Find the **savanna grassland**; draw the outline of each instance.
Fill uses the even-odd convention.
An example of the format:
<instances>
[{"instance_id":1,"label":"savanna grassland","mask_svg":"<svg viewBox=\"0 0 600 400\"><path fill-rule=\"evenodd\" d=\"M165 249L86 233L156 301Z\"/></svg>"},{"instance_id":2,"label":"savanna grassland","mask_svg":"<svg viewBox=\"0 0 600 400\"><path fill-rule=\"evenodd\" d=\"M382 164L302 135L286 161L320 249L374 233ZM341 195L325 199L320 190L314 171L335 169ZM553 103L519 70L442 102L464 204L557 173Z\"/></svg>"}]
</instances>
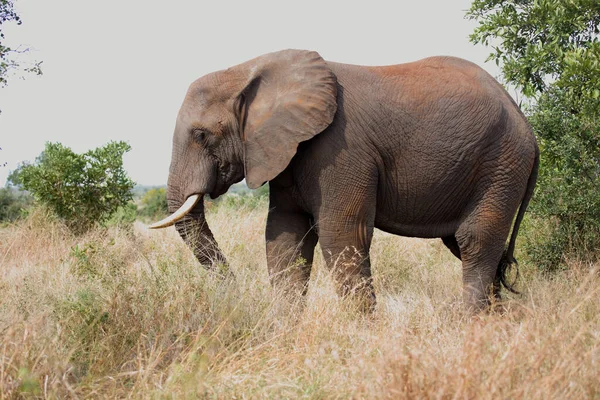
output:
<instances>
[{"instance_id":1,"label":"savanna grassland","mask_svg":"<svg viewBox=\"0 0 600 400\"><path fill-rule=\"evenodd\" d=\"M235 280L223 280L203 270L173 228L150 232L138 221L132 229L114 227L75 237L58 221L41 211L31 213L27 219L0 229L0 397L97 398L455 398L481 399L502 398L551 399L600 398L600 291L599 266L572 261L563 271L545 275L523 260L518 285L523 295L508 295L498 311L468 319L461 311L461 265L438 240L407 239L377 232L371 252L379 307L373 315L358 314L350 302L339 299L321 257L317 256L308 296L303 304L287 302L268 285L263 239L267 205L264 201L254 205L212 207L207 218L236 275Z\"/></svg>"}]
</instances>

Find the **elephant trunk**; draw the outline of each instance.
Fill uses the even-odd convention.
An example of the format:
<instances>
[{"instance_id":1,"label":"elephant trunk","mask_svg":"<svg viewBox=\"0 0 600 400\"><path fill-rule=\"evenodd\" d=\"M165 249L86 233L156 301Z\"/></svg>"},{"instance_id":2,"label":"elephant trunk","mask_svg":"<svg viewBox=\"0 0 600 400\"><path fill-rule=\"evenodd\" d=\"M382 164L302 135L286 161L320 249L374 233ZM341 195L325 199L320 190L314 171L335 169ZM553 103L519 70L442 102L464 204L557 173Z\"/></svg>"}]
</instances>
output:
<instances>
[{"instance_id":1,"label":"elephant trunk","mask_svg":"<svg viewBox=\"0 0 600 400\"><path fill-rule=\"evenodd\" d=\"M192 209L182 218L178 220L175 224L176 229L184 241L192 250L199 262L207 269L215 270L220 265L226 264L226 259L219 247L206 221L205 215L203 195L200 193L200 199ZM181 200L177 199L172 196L168 196L168 200L169 212L174 213L178 211L182 205Z\"/></svg>"}]
</instances>

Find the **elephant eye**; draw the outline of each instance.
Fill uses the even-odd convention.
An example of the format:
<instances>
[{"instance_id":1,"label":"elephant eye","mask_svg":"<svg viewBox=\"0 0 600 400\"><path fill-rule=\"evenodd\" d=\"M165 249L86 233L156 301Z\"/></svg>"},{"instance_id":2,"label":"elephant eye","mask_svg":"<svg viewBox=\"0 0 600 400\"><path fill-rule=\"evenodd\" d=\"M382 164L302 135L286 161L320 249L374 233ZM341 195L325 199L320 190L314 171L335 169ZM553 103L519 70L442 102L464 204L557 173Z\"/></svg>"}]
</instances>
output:
<instances>
[{"instance_id":1,"label":"elephant eye","mask_svg":"<svg viewBox=\"0 0 600 400\"><path fill-rule=\"evenodd\" d=\"M203 129L198 129L193 132L193 137L195 141L199 144L204 146L208 144L208 135L209 135L207 131Z\"/></svg>"}]
</instances>

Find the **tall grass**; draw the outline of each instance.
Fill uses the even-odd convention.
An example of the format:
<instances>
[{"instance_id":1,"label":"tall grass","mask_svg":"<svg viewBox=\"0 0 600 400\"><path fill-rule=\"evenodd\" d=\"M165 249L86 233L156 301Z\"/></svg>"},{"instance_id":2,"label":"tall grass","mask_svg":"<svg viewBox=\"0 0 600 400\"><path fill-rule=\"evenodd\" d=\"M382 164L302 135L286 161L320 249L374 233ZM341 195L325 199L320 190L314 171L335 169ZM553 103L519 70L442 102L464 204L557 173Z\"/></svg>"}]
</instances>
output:
<instances>
[{"instance_id":1,"label":"tall grass","mask_svg":"<svg viewBox=\"0 0 600 400\"><path fill-rule=\"evenodd\" d=\"M294 303L285 300L269 286L264 251L264 229L267 207L264 201L248 206L217 206L209 211L208 220L236 275L236 279L223 281L201 269L173 229L149 233L139 222L133 231L113 227L74 237L62 224L40 210L26 220L0 230L0 397L145 398L163 397L190 398L600 398L600 286L597 266L573 263L568 270L547 276L532 266L523 265L519 285L524 295L507 298L501 311L466 319L460 309L461 278L460 263L437 241L401 238L377 232L371 252L379 307L373 315L358 314L351 303L338 299L329 274L318 255L306 301Z\"/></svg>"}]
</instances>

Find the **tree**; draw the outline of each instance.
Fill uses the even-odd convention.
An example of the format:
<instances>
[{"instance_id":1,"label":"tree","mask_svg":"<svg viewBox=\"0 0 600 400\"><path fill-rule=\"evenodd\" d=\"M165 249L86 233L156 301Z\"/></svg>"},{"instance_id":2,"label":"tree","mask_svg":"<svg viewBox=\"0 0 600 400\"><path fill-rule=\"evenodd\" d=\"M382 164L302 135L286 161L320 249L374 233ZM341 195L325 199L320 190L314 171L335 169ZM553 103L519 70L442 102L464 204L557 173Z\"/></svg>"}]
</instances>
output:
<instances>
[{"instance_id":1,"label":"tree","mask_svg":"<svg viewBox=\"0 0 600 400\"><path fill-rule=\"evenodd\" d=\"M529 248L542 267L554 268L559 264L564 253L584 258L595 258L599 255L592 251L600 245L600 113L600 2L596 0L475 0L467 14L469 18L477 20L479 25L471 36L471 42L492 46L493 51L488 58L501 65L505 81L518 87L528 100L526 111L540 143L541 163L537 189L531 208L535 215L544 218L548 229L546 236Z\"/></svg>"},{"instance_id":2,"label":"tree","mask_svg":"<svg viewBox=\"0 0 600 400\"><path fill-rule=\"evenodd\" d=\"M29 191L37 201L46 205L65 221L70 227L79 232L87 230L97 222L104 222L121 206L126 205L132 198L131 190L134 184L123 169L122 160L123 154L130 150L130 146L123 142L111 142L106 145L82 154L75 153L69 148L57 143L46 143L45 149L33 164L24 164L10 174L8 180L12 184L20 186Z\"/></svg>"},{"instance_id":3,"label":"tree","mask_svg":"<svg viewBox=\"0 0 600 400\"><path fill-rule=\"evenodd\" d=\"M28 48L13 48L9 47L4 44L5 35L2 29L2 25L7 22L13 22L20 25L22 23L20 18L14 8L14 0L0 0L0 87L6 86L7 82L8 74L10 70L18 69L20 66L19 62L16 60L15 55L27 52ZM41 76L41 62L37 62L32 65L25 68L25 72L31 72Z\"/></svg>"}]
</instances>

